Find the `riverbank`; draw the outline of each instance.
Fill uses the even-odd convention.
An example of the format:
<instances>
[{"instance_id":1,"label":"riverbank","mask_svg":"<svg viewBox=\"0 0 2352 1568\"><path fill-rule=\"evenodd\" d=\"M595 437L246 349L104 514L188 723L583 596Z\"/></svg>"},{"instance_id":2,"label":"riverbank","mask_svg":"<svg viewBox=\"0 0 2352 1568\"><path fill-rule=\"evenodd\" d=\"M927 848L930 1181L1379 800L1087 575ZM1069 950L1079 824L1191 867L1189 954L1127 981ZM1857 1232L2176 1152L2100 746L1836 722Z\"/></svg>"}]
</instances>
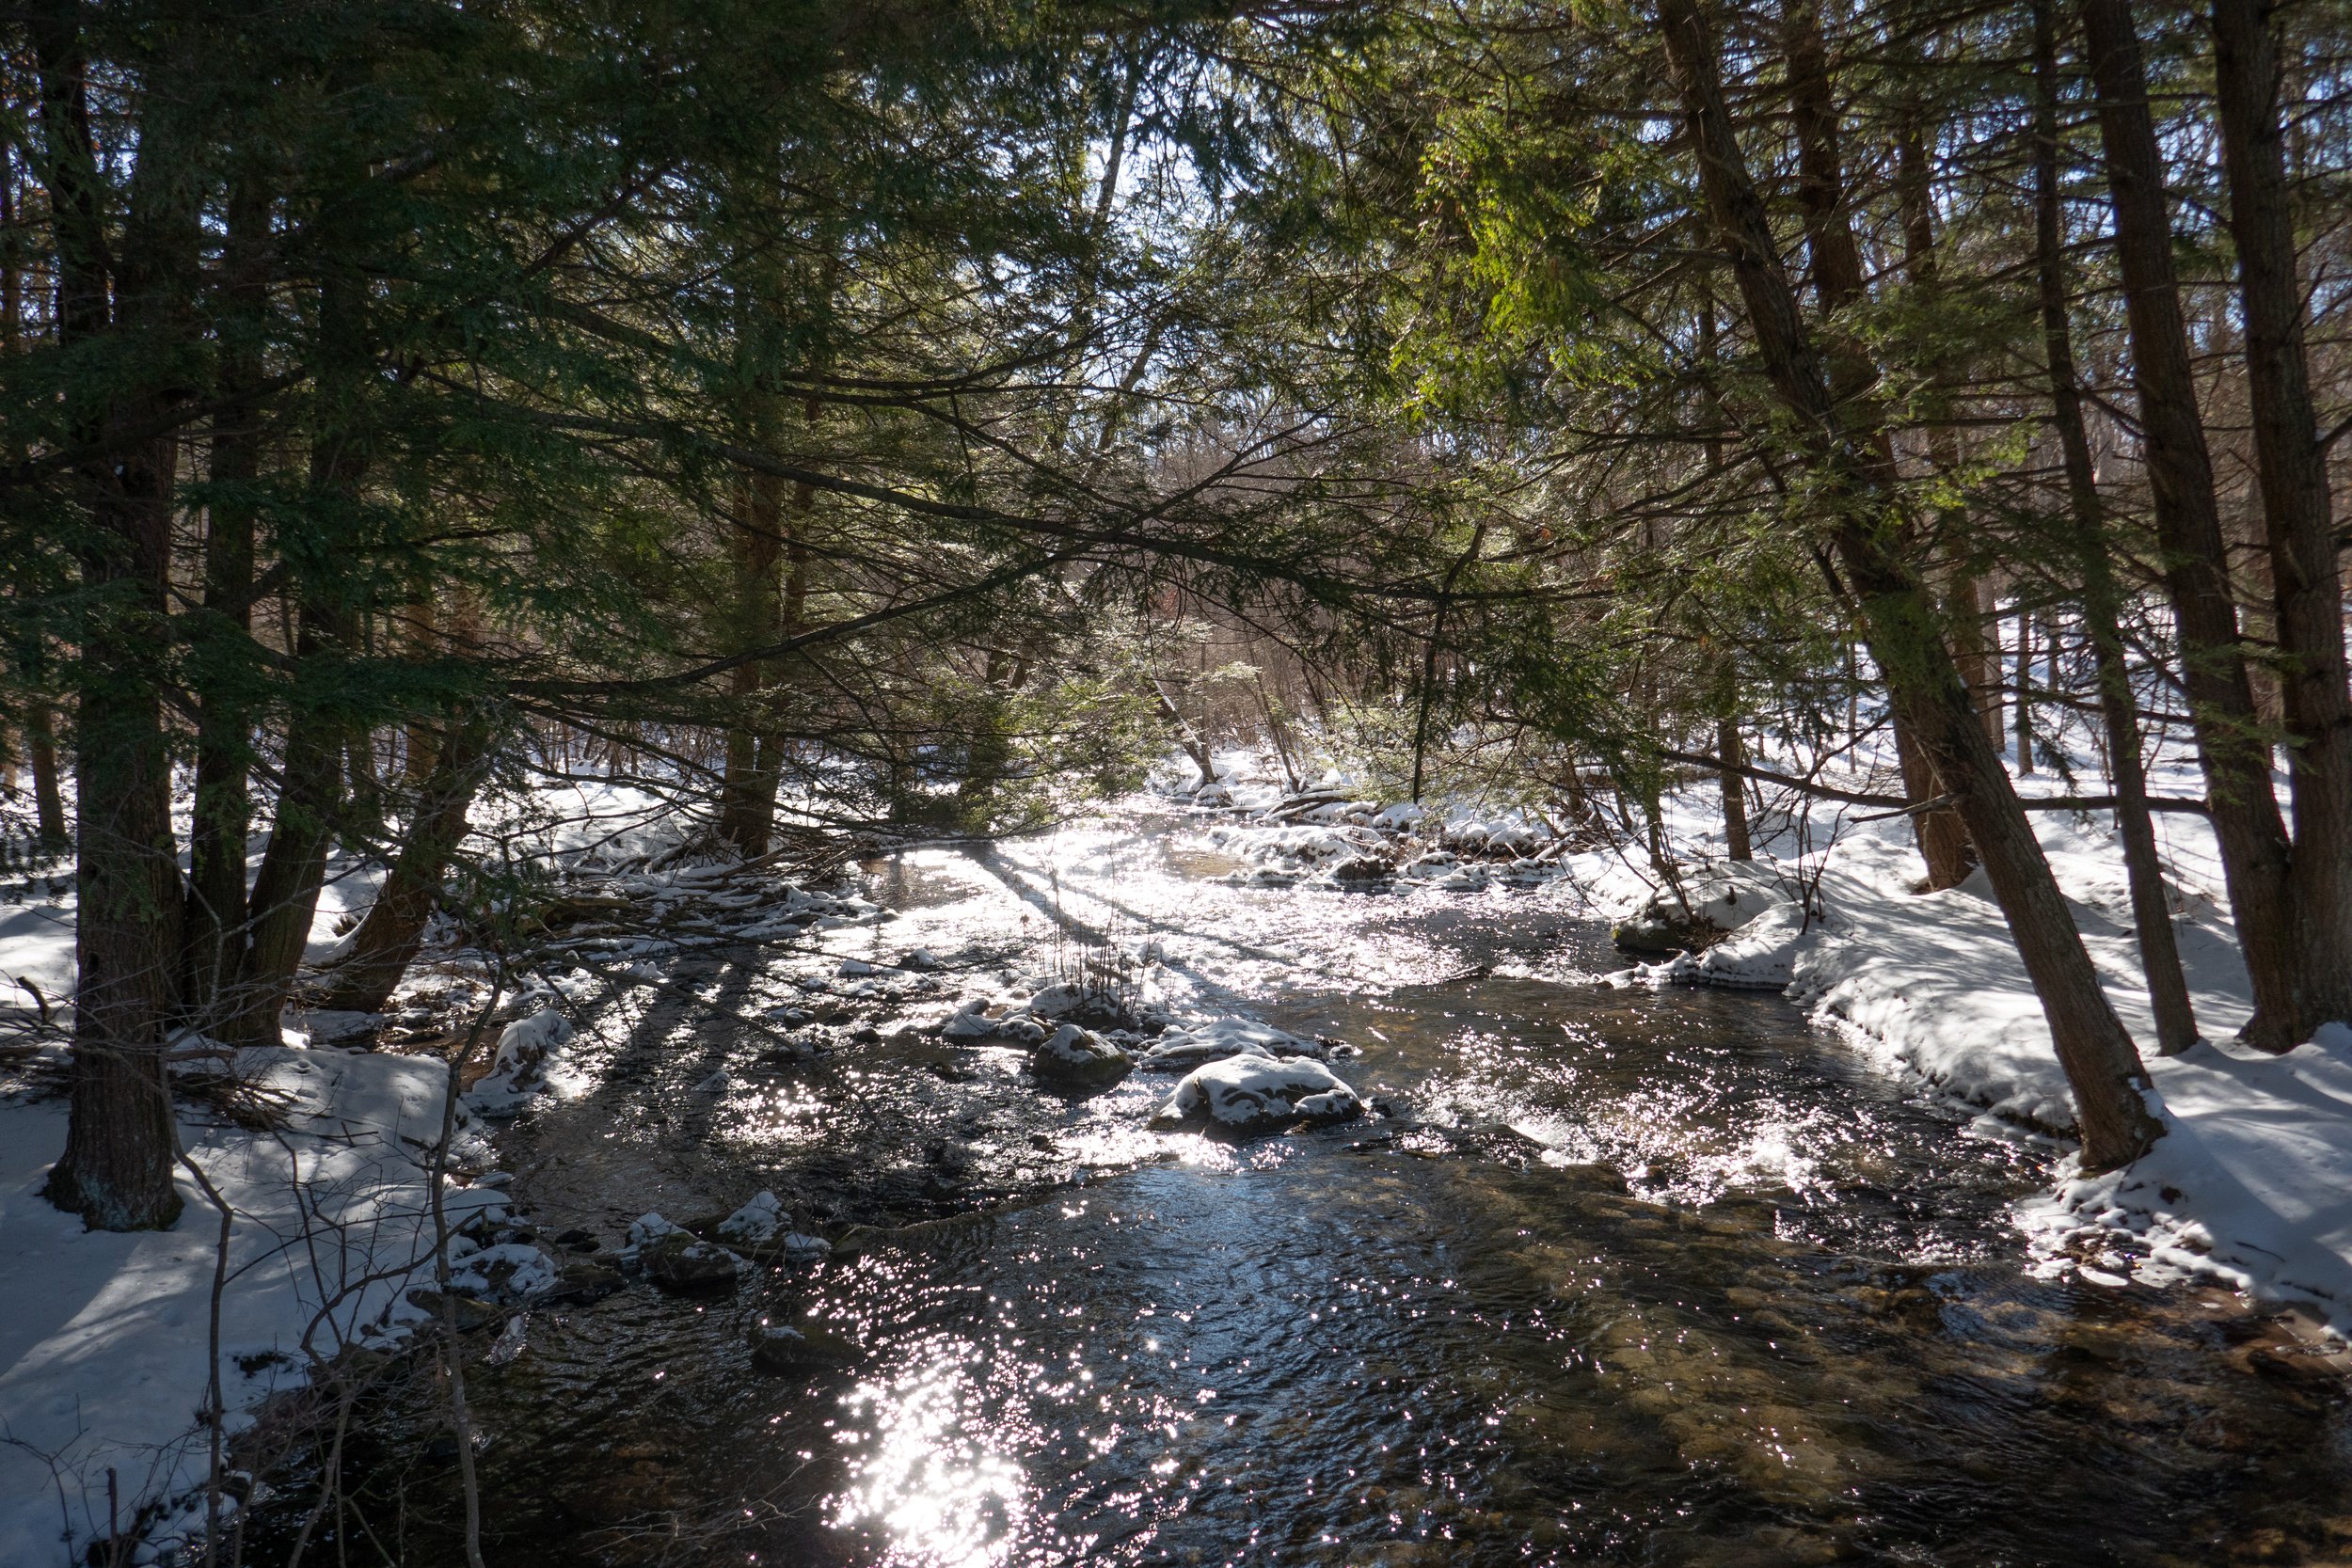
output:
<instances>
[{"instance_id":1,"label":"riverbank","mask_svg":"<svg viewBox=\"0 0 2352 1568\"><path fill-rule=\"evenodd\" d=\"M1567 823L1537 814L1457 806L1430 810L1358 798L1343 778L1327 778L1322 806L1287 805L1246 755L1230 756L1232 780L1210 791L1184 791L1222 819L1222 839L1263 866L1332 866L1394 828L1419 835L1397 858L1408 886L1419 871L1499 884L1554 879L1623 930L1692 907L1715 922L1698 952L1638 960L1608 982L1778 990L1842 1027L1857 1051L1981 1110L1992 1124L2071 1135L2072 1103L2039 1004L1981 872L1957 888L1929 894L1907 820L1830 804L1760 824L1754 863L1725 861L1717 786L1692 784L1666 799L1669 839L1686 858L1677 890L1622 849L1576 847ZM2018 1220L2047 1268L2121 1286L2209 1277L2266 1301L2305 1304L2338 1335L2352 1335L2352 1024L2332 1025L2281 1057L2247 1051L2231 1040L2251 1007L2210 829L2202 817L2170 815L2161 824L2178 939L2203 1040L2182 1057L2157 1056L2120 847L2108 814L2036 811L2030 817L2110 1001L2140 1044L2167 1135L2150 1155L2127 1169L2085 1179L2067 1164L2050 1193L2019 1205ZM1459 868L1430 865L1428 848L1466 846L1481 858ZM2047 772L2017 781L2026 795L2062 796L2064 783ZM1867 772L1824 781L1854 790L1879 783ZM2156 776L2194 794L2177 761Z\"/></svg>"}]
</instances>

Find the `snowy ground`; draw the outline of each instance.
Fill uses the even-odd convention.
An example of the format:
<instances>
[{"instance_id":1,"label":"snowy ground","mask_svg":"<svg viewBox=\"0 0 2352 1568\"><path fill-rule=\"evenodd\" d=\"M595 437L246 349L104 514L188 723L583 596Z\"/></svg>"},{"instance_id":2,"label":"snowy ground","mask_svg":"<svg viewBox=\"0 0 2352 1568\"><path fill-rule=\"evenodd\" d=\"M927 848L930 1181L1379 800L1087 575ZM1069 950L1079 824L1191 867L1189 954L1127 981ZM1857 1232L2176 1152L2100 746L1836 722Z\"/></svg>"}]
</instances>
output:
<instances>
[{"instance_id":1,"label":"snowy ground","mask_svg":"<svg viewBox=\"0 0 2352 1568\"><path fill-rule=\"evenodd\" d=\"M204 1192L183 1173L183 1217L171 1232L92 1233L40 1196L40 1185L63 1147L66 1117L60 1100L0 1099L0 1275L8 1279L8 1311L0 1317L0 1563L65 1563L73 1545L108 1535L109 1475L125 1528L151 1500L163 1505L143 1561L163 1543L201 1526L210 1453L204 1419L220 1215ZM235 1067L249 1105L267 1108L277 1128L262 1133L223 1118L183 1113L183 1144L234 1212L218 1327L230 1431L245 1425L253 1404L350 1347L389 1344L424 1314L404 1298L412 1273L433 1249L427 1179L418 1146L439 1138L444 1074L438 1063L392 1055L285 1049L245 1053ZM445 1206L453 1226L503 1212L495 1187L453 1187Z\"/></svg>"}]
</instances>

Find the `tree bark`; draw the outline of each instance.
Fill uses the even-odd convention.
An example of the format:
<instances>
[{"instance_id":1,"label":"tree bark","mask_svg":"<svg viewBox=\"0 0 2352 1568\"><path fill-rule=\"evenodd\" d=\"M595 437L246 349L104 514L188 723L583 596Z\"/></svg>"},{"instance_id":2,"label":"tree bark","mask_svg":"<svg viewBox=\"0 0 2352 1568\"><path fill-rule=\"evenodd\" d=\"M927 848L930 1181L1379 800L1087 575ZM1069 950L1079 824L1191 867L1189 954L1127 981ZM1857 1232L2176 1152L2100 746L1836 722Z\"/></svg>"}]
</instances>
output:
<instances>
[{"instance_id":1,"label":"tree bark","mask_svg":"<svg viewBox=\"0 0 2352 1568\"><path fill-rule=\"evenodd\" d=\"M279 1020L305 953L339 814L350 724L338 699L348 689L342 668L354 646L356 619L342 584L323 575L304 582L283 757L282 782L270 841L249 898L246 938L232 995L225 997L217 1034L229 1044L276 1044L281 1037ZM319 417L311 437L307 496L321 532L333 539L355 514L373 455L369 404L373 365L368 336L366 281L346 262L322 269L315 340Z\"/></svg>"},{"instance_id":2,"label":"tree bark","mask_svg":"<svg viewBox=\"0 0 2352 1568\"><path fill-rule=\"evenodd\" d=\"M1717 720L1717 752L1726 765L1718 773L1724 822L1727 858L1738 863L1754 861L1742 775L1737 769L1745 764L1744 745L1736 720L1728 716Z\"/></svg>"},{"instance_id":3,"label":"tree bark","mask_svg":"<svg viewBox=\"0 0 2352 1568\"><path fill-rule=\"evenodd\" d=\"M260 316L266 308L271 197L255 168L242 169L230 194L224 272L220 390L233 409L215 423L211 441L203 606L191 661L199 712L189 884L183 917L181 1008L187 1017L205 1017L237 968L236 935L246 921L246 853L252 816L249 777L254 710L247 685L255 562L256 506L250 490L261 472L260 415L242 402L262 380Z\"/></svg>"},{"instance_id":4,"label":"tree bark","mask_svg":"<svg viewBox=\"0 0 2352 1568\"><path fill-rule=\"evenodd\" d=\"M234 981L220 995L210 1033L231 1046L276 1045L281 1041L280 1019L310 938L341 802L342 725L333 717L329 689L340 651L322 631L332 614L315 605L304 610L295 650L297 672L287 724L280 785L268 847L254 880Z\"/></svg>"},{"instance_id":5,"label":"tree bark","mask_svg":"<svg viewBox=\"0 0 2352 1568\"><path fill-rule=\"evenodd\" d=\"M416 955L441 892L448 865L466 834L470 805L485 774L488 758L488 727L477 718L454 721L433 748L437 759L431 776L417 795L406 837L373 904L353 935L349 950L334 969L324 1006L368 1013L380 1011Z\"/></svg>"},{"instance_id":6,"label":"tree bark","mask_svg":"<svg viewBox=\"0 0 2352 1568\"><path fill-rule=\"evenodd\" d=\"M2297 961L2296 891L2289 875L2289 845L2272 789L2270 746L2256 718L2171 254L2172 237L2138 40L2129 0L2079 0L2113 202L2116 252L2123 284L2145 463L2169 592L2178 623L2184 677L2228 887L2256 1007L2240 1038L2262 1050L2292 1048L2303 1009Z\"/></svg>"},{"instance_id":7,"label":"tree bark","mask_svg":"<svg viewBox=\"0 0 2352 1568\"><path fill-rule=\"evenodd\" d=\"M77 967L72 1092L65 1148L45 1185L49 1199L98 1229L167 1228L183 1206L172 1177L177 1137L163 1056L182 899L169 808L169 766L162 721L176 444L168 436L137 442L75 474L92 528L79 562L85 598L76 667ZM87 54L75 5L48 0L27 21L39 77L41 164L56 232L58 341L68 350L133 331L160 341L183 325L183 290L194 264L195 211L183 107L169 104L145 117L119 265L110 261L89 121ZM124 365L103 404L71 410L84 439L151 423L176 395L147 357Z\"/></svg>"},{"instance_id":8,"label":"tree bark","mask_svg":"<svg viewBox=\"0 0 2352 1568\"><path fill-rule=\"evenodd\" d=\"M2122 596L2110 558L2105 513L2088 439L2072 343L2058 171L2058 73L2052 0L2035 0L2033 10L2036 252L2038 294L2054 423L2061 451L2086 633L2090 643L2142 971L2148 982L2160 1054L2177 1056L2200 1037L2182 966L2146 789L2140 730L2121 626Z\"/></svg>"},{"instance_id":9,"label":"tree bark","mask_svg":"<svg viewBox=\"0 0 2352 1568\"><path fill-rule=\"evenodd\" d=\"M1945 599L1953 657L1977 706L1987 719L1990 734L1999 737L1999 702L1996 662L1988 647L1982 586L1961 541L1967 534L1967 507L1948 507L1937 519L1938 543L1945 561ZM1932 300L1939 277L1929 161L1920 133L1920 115L1915 103L1909 107L1898 144L1898 195L1903 224L1906 274L1913 288ZM1926 431L1929 460L1937 474L1951 476L1960 468L1960 450L1949 424L1935 422ZM1939 362L1932 370L1939 416L1947 415L1951 368Z\"/></svg>"},{"instance_id":10,"label":"tree bark","mask_svg":"<svg viewBox=\"0 0 2352 1568\"><path fill-rule=\"evenodd\" d=\"M1667 53L1698 167L1702 200L1719 241L1729 253L1763 366L1823 487L1828 533L1894 704L1905 714L1965 819L2050 1025L2058 1058L2073 1087L2087 1168L2112 1168L2143 1154L2163 1131L2140 1094L2147 1078L2133 1045L2105 996L2044 858L1941 637L1931 598L1892 546L1899 537L1894 478L1869 432L1848 428L1845 412L1857 404L1838 398L1806 329L1724 104L1716 46L1693 0L1660 0Z\"/></svg>"},{"instance_id":11,"label":"tree bark","mask_svg":"<svg viewBox=\"0 0 2352 1568\"><path fill-rule=\"evenodd\" d=\"M28 705L24 722L26 756L35 796L37 833L45 849L58 850L72 842L62 800L59 761L55 731L54 707L50 702L36 697Z\"/></svg>"},{"instance_id":12,"label":"tree bark","mask_svg":"<svg viewBox=\"0 0 2352 1568\"><path fill-rule=\"evenodd\" d=\"M1864 273L1846 202L1837 119L1818 0L1788 0L1782 18L1790 106L1798 141L1797 193L1828 352L1827 386L1834 404L1860 418L1859 427L1873 432L1877 462L1892 469L1893 447L1872 406L1875 373L1841 316L1865 299ZM1915 840L1926 863L1930 890L1948 889L1964 880L1976 863L1964 823L1954 810L1941 807L1911 816ZM1936 800L1947 793L1936 773L1931 752L1912 731L1912 720L1899 705L1891 717L1897 752L1907 792L1913 800Z\"/></svg>"},{"instance_id":13,"label":"tree bark","mask_svg":"<svg viewBox=\"0 0 2352 1568\"><path fill-rule=\"evenodd\" d=\"M727 730L720 820L720 833L748 858L767 853L771 833L777 781L775 745L765 693L775 678L771 660L760 659L739 664L730 673L730 695L738 701ZM737 516L729 536L729 553L734 566L739 647L771 646L784 638L778 566L783 557L783 480L767 474L743 474L737 484Z\"/></svg>"},{"instance_id":14,"label":"tree bark","mask_svg":"<svg viewBox=\"0 0 2352 1568\"><path fill-rule=\"evenodd\" d=\"M2296 1036L2302 1038L2324 1021L2352 1019L2352 685L2347 679L2341 592L2328 468L2311 394L2280 107L2281 73L2268 0L2213 0L2217 102L2230 189L2229 224L2237 251L2250 412L2273 583L2294 825L2290 876L2295 885L2300 950Z\"/></svg>"},{"instance_id":15,"label":"tree bark","mask_svg":"<svg viewBox=\"0 0 2352 1568\"><path fill-rule=\"evenodd\" d=\"M2033 649L2031 614L2021 602L2018 617L2018 641L2015 688L2016 701L2014 715L2019 775L2030 775L2034 772L2031 685Z\"/></svg>"}]
</instances>

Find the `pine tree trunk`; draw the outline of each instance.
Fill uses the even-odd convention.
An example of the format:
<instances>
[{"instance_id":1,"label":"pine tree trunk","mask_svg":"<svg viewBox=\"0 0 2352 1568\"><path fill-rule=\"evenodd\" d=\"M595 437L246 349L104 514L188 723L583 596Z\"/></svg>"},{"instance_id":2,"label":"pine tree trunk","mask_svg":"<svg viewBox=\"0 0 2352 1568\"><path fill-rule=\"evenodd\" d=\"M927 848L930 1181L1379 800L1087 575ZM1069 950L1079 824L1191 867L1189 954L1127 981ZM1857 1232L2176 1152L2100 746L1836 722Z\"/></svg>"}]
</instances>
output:
<instances>
[{"instance_id":1,"label":"pine tree trunk","mask_svg":"<svg viewBox=\"0 0 2352 1568\"><path fill-rule=\"evenodd\" d=\"M2261 1050L2282 1051L2295 1044L2301 1010L2295 898L2285 830L2273 794L2269 745L2257 721L2172 260L2172 238L2137 35L2128 0L2079 0L2114 208L2116 251L2124 288L2143 448L2169 594L2178 621L2184 676L2230 895L2256 1007L2240 1038Z\"/></svg>"},{"instance_id":2,"label":"pine tree trunk","mask_svg":"<svg viewBox=\"0 0 2352 1568\"><path fill-rule=\"evenodd\" d=\"M161 699L166 683L175 442L151 437L83 467L75 475L91 527L79 563L84 600L76 667L77 966L72 1099L65 1148L45 1184L48 1198L101 1230L169 1227L183 1206L171 1174L178 1141L163 1056L182 907ZM75 5L50 0L27 20L39 76L42 166L56 230L58 344L72 351L118 328L163 336L182 327L194 261L194 195L183 104L151 109L141 122L140 156L118 268L110 269L86 95L88 66ZM173 394L139 384L133 366L101 404L70 411L84 438L153 424Z\"/></svg>"},{"instance_id":3,"label":"pine tree trunk","mask_svg":"<svg viewBox=\"0 0 2352 1568\"><path fill-rule=\"evenodd\" d=\"M1880 463L1892 467L1892 443L1869 404L1876 375L1843 317L1865 300L1864 273L1846 202L1838 127L1818 0L1789 0L1783 12L1788 96L1798 140L1797 197L1804 222L1828 355L1827 376L1833 399L1863 415L1862 424L1872 432ZM1916 845L1927 866L1931 891L1958 886L1975 866L1975 855L1962 818L1948 804L1909 814ZM1910 716L1898 704L1889 717L1907 797L1915 802L1936 800L1949 793L1936 773L1931 752L1912 732Z\"/></svg>"},{"instance_id":4,"label":"pine tree trunk","mask_svg":"<svg viewBox=\"0 0 2352 1568\"><path fill-rule=\"evenodd\" d=\"M730 673L730 695L737 700L727 732L720 821L721 834L748 859L767 852L771 832L777 783L772 729L765 695L773 679L773 660L760 657L737 665ZM744 474L737 485L738 516L728 541L735 575L738 651L769 647L780 641L781 614L779 566L783 553L782 481L770 474Z\"/></svg>"},{"instance_id":5,"label":"pine tree trunk","mask_svg":"<svg viewBox=\"0 0 2352 1568\"><path fill-rule=\"evenodd\" d=\"M2021 602L2018 618L2015 727L2019 775L2031 775L2034 771L2031 675L2033 655L2032 616Z\"/></svg>"},{"instance_id":6,"label":"pine tree trunk","mask_svg":"<svg viewBox=\"0 0 2352 1568\"><path fill-rule=\"evenodd\" d=\"M415 957L440 895L448 864L467 832L469 813L487 763L487 728L478 721L459 721L433 747L437 760L431 776L416 797L407 835L377 896L353 936L347 953L333 971L324 1006L366 1013L380 1011Z\"/></svg>"},{"instance_id":7,"label":"pine tree trunk","mask_svg":"<svg viewBox=\"0 0 2352 1568\"><path fill-rule=\"evenodd\" d=\"M62 800L59 761L55 731L53 704L38 698L28 705L24 724L26 756L35 797L37 832L43 847L55 851L71 844L72 836Z\"/></svg>"},{"instance_id":8,"label":"pine tree trunk","mask_svg":"<svg viewBox=\"0 0 2352 1568\"><path fill-rule=\"evenodd\" d=\"M2331 1020L2352 1020L2352 687L2347 681L2341 591L2328 468L2311 395L2280 110L2280 61L2267 0L2214 0L2217 102L2230 190L2230 228L2237 249L2250 411L2273 583L2295 829L2291 864L2300 940L2296 1037Z\"/></svg>"},{"instance_id":9,"label":"pine tree trunk","mask_svg":"<svg viewBox=\"0 0 2352 1568\"><path fill-rule=\"evenodd\" d=\"M1719 771L1719 787L1723 803L1727 858L1736 862L1751 862L1754 858L1742 776L1739 770L1746 761L1741 733L1735 719L1726 716L1717 721L1717 756L1726 766Z\"/></svg>"},{"instance_id":10,"label":"pine tree trunk","mask_svg":"<svg viewBox=\"0 0 2352 1568\"><path fill-rule=\"evenodd\" d=\"M1966 506L1953 506L1936 519L1940 548L1948 562L1945 572L1947 638L1956 663L1977 706L1989 715L1998 714L1996 662L1990 653L1982 611L1982 588L1962 543L1969 530ZM1906 271L1911 286L1931 301L1939 277L1929 161L1922 138L1919 111L1915 103L1908 105L1898 145L1898 195L1902 215ZM1926 437L1931 467L1941 476L1953 476L1960 467L1960 451L1950 425L1940 420L1949 415L1950 369L1939 363L1932 372L1938 399ZM1996 718L1991 733L1999 735Z\"/></svg>"},{"instance_id":11,"label":"pine tree trunk","mask_svg":"<svg viewBox=\"0 0 2352 1568\"><path fill-rule=\"evenodd\" d=\"M297 673L284 748L280 786L269 844L253 884L235 977L219 999L211 1034L236 1047L280 1044L281 1016L309 942L341 803L342 727L325 710L334 652L320 628L332 615L313 606L304 611L295 648Z\"/></svg>"},{"instance_id":12,"label":"pine tree trunk","mask_svg":"<svg viewBox=\"0 0 2352 1568\"><path fill-rule=\"evenodd\" d=\"M2110 1168L2139 1157L2163 1132L2139 1093L2147 1079L2133 1044L2108 1004L2044 858L1941 638L1935 606L1894 548L1899 494L1872 433L1846 427L1848 409L1868 417L1867 404L1839 399L1807 332L1724 104L1719 58L1695 0L1660 0L1669 62L1685 108L1706 209L1740 282L1759 357L1833 509L1826 529L1891 695L1960 806L2051 1028L2058 1055L2074 1092L2087 1168Z\"/></svg>"},{"instance_id":13,"label":"pine tree trunk","mask_svg":"<svg viewBox=\"0 0 2352 1568\"><path fill-rule=\"evenodd\" d=\"M2058 162L2058 67L2050 0L2034 0L2036 254L2038 291L2054 421L2060 448L2080 578L2086 636L2090 643L2142 971L2148 982L2160 1054L2176 1056L2189 1049L2199 1037L2182 965L2147 795L2137 713L2121 626L2122 594L2114 574L2085 423L2072 342Z\"/></svg>"},{"instance_id":14,"label":"pine tree trunk","mask_svg":"<svg viewBox=\"0 0 2352 1568\"><path fill-rule=\"evenodd\" d=\"M266 308L271 198L257 170L247 165L232 186L224 262L231 329L223 333L219 389L232 405L215 423L210 448L211 501L205 536L204 597L191 666L199 712L188 895L183 914L181 1009L187 1017L205 1017L238 966L234 941L246 920L246 856L252 812L249 775L253 710L245 691L255 571L255 505L248 492L261 472L260 414L240 402L262 381L257 316Z\"/></svg>"}]
</instances>

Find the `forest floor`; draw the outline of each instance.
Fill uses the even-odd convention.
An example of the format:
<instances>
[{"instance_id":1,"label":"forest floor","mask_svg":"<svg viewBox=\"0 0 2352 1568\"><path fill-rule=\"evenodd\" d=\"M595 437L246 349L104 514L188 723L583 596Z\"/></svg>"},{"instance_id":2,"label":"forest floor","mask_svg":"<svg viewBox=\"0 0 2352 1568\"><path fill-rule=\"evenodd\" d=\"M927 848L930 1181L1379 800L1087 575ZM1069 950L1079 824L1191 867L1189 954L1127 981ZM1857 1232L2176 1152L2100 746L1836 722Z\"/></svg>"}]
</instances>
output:
<instances>
[{"instance_id":1,"label":"forest floor","mask_svg":"<svg viewBox=\"0 0 2352 1568\"><path fill-rule=\"evenodd\" d=\"M539 1092L565 1093L563 1018L587 989L661 988L663 960L706 945L774 942L871 927L887 915L868 900L664 859L680 835L633 791L588 787L544 805L543 849L631 907L627 917L565 932L566 961L497 972L477 954L440 953L378 1020L290 1011L286 1048L188 1068L184 1145L237 1215L223 1268L217 1209L183 1176L186 1212L173 1232L133 1236L85 1234L38 1196L65 1134L57 1000L71 991L71 888L42 877L19 881L0 920L0 973L20 979L0 1107L0 1275L13 1282L0 1334L0 1562L64 1561L63 1544L139 1531L139 1560L201 1526L211 1450L201 1411L217 1363L230 1429L339 1355L391 1350L432 1307L410 1299L430 1252L427 1150L440 1126L443 1069L424 1057L485 1016L509 1047L477 1082L449 1161L452 1219L482 1259L536 1244L527 1216L511 1213L480 1122ZM2043 1024L1997 912L1980 885L1925 895L1904 822L1760 819L1756 863L1724 863L1713 784L1692 785L1669 801L1674 842L1685 851L1677 899L1642 863L1527 811L1397 807L1364 799L1336 775L1301 793L1269 784L1259 762L1233 756L1227 783L1183 798L1188 829L1240 863L1231 879L1257 886L1380 884L1467 895L1531 888L1636 927L1667 901L1709 911L1725 932L1699 952L1597 974L1542 976L1621 987L1694 984L1779 990L1837 1024L1858 1053L1977 1107L1986 1137L2062 1138L2068 1101ZM2352 1328L2352 1027L2332 1027L2283 1057L2254 1056L2227 1043L2247 1005L2210 840L2198 818L2165 819L2185 951L2206 1044L2150 1066L2168 1136L2132 1168L2084 1180L2061 1161L2057 1183L2013 1212L2043 1270L2117 1288L2198 1276L2303 1310L2340 1335ZM2144 1043L2151 1037L2119 857L2104 820L2044 812L2035 821L2117 1008ZM788 1055L829 1029L850 1041L867 992L952 1030L957 988L919 963L881 975L851 958L832 969L813 1009L769 1009L776 1052ZM371 890L362 868L345 867L320 911L313 951L324 956ZM494 1303L525 1282L484 1277L479 1294ZM393 1050L335 1050L339 1038Z\"/></svg>"}]
</instances>

